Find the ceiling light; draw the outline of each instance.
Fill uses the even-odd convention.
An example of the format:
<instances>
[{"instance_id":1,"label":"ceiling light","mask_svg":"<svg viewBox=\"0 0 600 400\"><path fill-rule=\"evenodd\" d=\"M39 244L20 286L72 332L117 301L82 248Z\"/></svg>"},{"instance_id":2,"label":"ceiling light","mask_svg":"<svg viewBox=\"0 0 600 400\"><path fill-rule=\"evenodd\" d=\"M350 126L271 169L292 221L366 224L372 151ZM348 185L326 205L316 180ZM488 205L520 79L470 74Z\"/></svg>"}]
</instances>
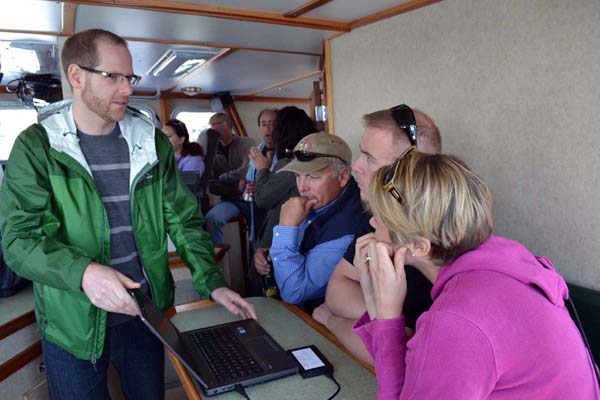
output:
<instances>
[{"instance_id":1,"label":"ceiling light","mask_svg":"<svg viewBox=\"0 0 600 400\"><path fill-rule=\"evenodd\" d=\"M178 78L190 74L209 60L220 53L221 49L207 48L203 48L194 49L168 49L163 55L147 72L148 75L169 77L174 78Z\"/></svg>"},{"instance_id":2,"label":"ceiling light","mask_svg":"<svg viewBox=\"0 0 600 400\"><path fill-rule=\"evenodd\" d=\"M193 96L200 93L203 90L199 87L185 87L180 90L183 92L183 93L189 96Z\"/></svg>"}]
</instances>

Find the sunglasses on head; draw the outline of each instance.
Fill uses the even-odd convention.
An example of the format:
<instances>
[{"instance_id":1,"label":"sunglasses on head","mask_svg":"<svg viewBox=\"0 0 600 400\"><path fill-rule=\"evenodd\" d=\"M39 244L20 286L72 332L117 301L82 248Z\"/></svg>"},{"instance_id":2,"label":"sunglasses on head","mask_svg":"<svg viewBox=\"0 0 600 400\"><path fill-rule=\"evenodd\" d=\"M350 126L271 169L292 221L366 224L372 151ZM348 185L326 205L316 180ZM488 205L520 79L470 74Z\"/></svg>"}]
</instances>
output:
<instances>
[{"instance_id":1,"label":"sunglasses on head","mask_svg":"<svg viewBox=\"0 0 600 400\"><path fill-rule=\"evenodd\" d=\"M417 150L416 146L413 145L406 149L400 156L397 160L390 168L386 174L384 178L383 185L383 189L387 192L391 194L401 205L405 204L403 197L393 184L396 178L396 175L398 172L400 161L409 154Z\"/></svg>"},{"instance_id":2,"label":"sunglasses on head","mask_svg":"<svg viewBox=\"0 0 600 400\"><path fill-rule=\"evenodd\" d=\"M411 146L417 146L417 127L414 114L411 108L405 104L401 104L390 109L393 117L397 125L407 136L410 142Z\"/></svg>"},{"instance_id":3,"label":"sunglasses on head","mask_svg":"<svg viewBox=\"0 0 600 400\"><path fill-rule=\"evenodd\" d=\"M314 160L315 158L330 157L336 158L340 160L344 163L347 162L340 157L335 155L333 155L320 153L316 153L302 150L292 151L286 148L286 156L289 158L294 158L301 162L306 162Z\"/></svg>"}]
</instances>

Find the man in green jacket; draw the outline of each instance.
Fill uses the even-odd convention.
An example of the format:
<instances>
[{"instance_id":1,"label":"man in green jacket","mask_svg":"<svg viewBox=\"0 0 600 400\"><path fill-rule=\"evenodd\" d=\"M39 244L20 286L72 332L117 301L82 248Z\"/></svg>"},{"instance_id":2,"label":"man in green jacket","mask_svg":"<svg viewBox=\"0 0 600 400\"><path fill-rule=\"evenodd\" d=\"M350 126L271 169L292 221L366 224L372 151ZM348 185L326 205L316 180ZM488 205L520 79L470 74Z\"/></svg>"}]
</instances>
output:
<instances>
[{"instance_id":1,"label":"man in green jacket","mask_svg":"<svg viewBox=\"0 0 600 400\"><path fill-rule=\"evenodd\" d=\"M18 273L34 282L36 314L45 357L50 394L53 399L107 399L107 368L111 362L119 374L123 391L128 399L164 399L164 355L162 345L135 316L138 308L126 289L141 288L163 310L173 305L174 285L168 268L167 233L172 239L180 255L192 272L194 286L199 293L223 305L231 312L240 316L256 318L253 307L225 285L221 272L215 264L210 236L202 230L203 219L196 201L180 180L172 148L167 138L142 114L127 108L128 98L139 79L133 72L131 56L123 39L107 31L95 29L76 33L66 41L61 55L64 71L72 88L74 99L53 104L41 110L38 123L25 130L16 140L7 165L6 174L0 193L0 228L7 263Z\"/></svg>"}]
</instances>

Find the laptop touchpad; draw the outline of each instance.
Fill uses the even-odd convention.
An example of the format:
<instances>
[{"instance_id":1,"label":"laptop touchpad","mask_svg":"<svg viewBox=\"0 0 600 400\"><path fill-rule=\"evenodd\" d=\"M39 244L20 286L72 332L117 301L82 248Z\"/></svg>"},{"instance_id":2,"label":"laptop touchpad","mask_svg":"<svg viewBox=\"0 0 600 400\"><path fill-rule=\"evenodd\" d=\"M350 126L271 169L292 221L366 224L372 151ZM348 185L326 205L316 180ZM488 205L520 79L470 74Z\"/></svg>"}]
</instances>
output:
<instances>
[{"instance_id":1,"label":"laptop touchpad","mask_svg":"<svg viewBox=\"0 0 600 400\"><path fill-rule=\"evenodd\" d=\"M259 362L263 361L266 365L267 369L271 369L270 364L274 356L276 356L281 353L281 348L275 343L267 337L257 337L246 340L245 344L247 348L250 352Z\"/></svg>"}]
</instances>

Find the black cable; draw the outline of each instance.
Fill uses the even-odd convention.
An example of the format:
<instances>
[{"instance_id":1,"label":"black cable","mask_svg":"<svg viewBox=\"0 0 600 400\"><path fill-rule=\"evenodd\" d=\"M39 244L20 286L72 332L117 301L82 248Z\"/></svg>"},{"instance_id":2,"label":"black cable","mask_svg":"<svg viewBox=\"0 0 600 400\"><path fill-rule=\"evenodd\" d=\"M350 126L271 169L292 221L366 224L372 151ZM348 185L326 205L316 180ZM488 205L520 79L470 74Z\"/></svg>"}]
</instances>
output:
<instances>
[{"instance_id":1,"label":"black cable","mask_svg":"<svg viewBox=\"0 0 600 400\"><path fill-rule=\"evenodd\" d=\"M235 390L247 400L251 400L246 392L244 388L241 384L237 384L236 386L235 384Z\"/></svg>"},{"instance_id":2,"label":"black cable","mask_svg":"<svg viewBox=\"0 0 600 400\"><path fill-rule=\"evenodd\" d=\"M326 400L331 400L337 396L341 389L341 387L340 385L335 378L334 378L332 373L326 373L325 375L335 383L337 387L337 390Z\"/></svg>"}]
</instances>

